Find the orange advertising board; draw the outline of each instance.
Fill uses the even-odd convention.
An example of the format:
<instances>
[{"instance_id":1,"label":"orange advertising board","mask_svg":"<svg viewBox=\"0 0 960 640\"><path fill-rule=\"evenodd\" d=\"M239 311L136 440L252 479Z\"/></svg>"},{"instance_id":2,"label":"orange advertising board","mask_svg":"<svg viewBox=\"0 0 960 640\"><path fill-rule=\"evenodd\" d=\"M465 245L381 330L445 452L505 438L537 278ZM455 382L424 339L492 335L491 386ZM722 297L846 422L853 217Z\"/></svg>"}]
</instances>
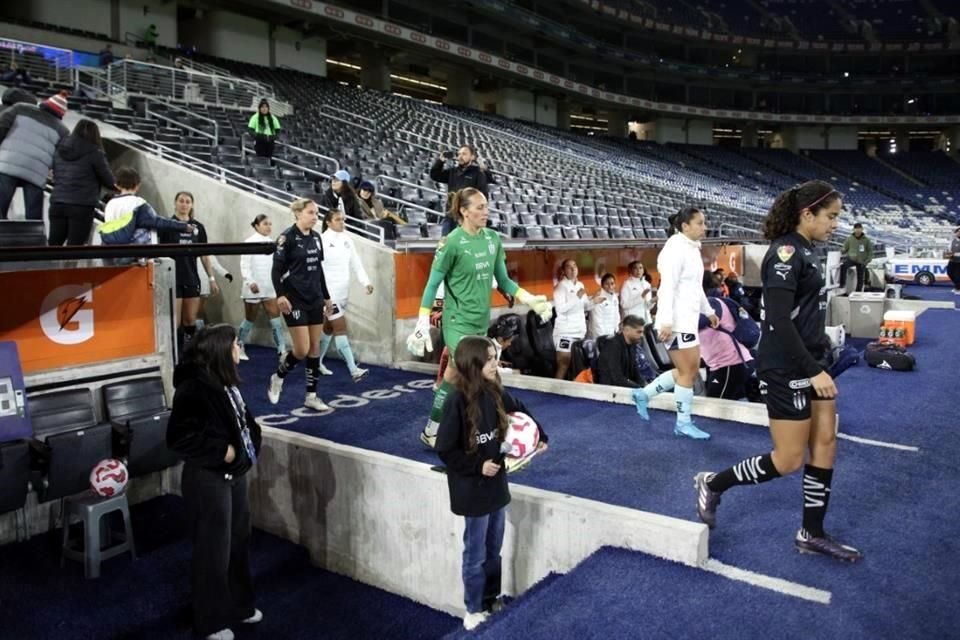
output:
<instances>
[{"instance_id":1,"label":"orange advertising board","mask_svg":"<svg viewBox=\"0 0 960 640\"><path fill-rule=\"evenodd\" d=\"M575 259L579 268L579 279L590 293L597 291L602 277L607 272L614 274L619 286L627 276L627 265L634 260L641 261L653 278L655 285L659 280L656 270L656 259L661 247L605 249L578 249L568 248L508 251L506 259L508 272L511 278L531 293L552 296L560 264L568 258ZM397 318L416 317L433 258L431 253L396 253L395 257L396 281L396 304ZM728 272L740 273L743 261L743 248L739 245L704 245L702 252L705 269L723 268ZM504 299L493 291L491 300L494 306L504 305Z\"/></svg>"},{"instance_id":2,"label":"orange advertising board","mask_svg":"<svg viewBox=\"0 0 960 640\"><path fill-rule=\"evenodd\" d=\"M0 290L15 293L7 295L8 302L0 315L0 341L13 341L17 343L23 369L26 373L151 354L156 350L154 311L153 267L149 266L6 272L0 274Z\"/></svg>"}]
</instances>

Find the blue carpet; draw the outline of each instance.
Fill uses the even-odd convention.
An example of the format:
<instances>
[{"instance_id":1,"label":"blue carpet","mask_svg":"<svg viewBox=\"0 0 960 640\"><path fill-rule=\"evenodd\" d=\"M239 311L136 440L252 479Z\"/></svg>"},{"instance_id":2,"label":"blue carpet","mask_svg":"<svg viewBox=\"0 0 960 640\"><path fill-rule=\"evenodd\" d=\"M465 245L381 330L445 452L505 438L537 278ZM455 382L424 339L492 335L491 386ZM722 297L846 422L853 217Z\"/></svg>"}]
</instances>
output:
<instances>
[{"instance_id":1,"label":"blue carpet","mask_svg":"<svg viewBox=\"0 0 960 640\"><path fill-rule=\"evenodd\" d=\"M130 508L139 559L132 562L127 555L104 562L99 580L85 580L81 563L68 562L64 570L59 568L60 530L33 537L29 541L0 547L0 621L0 637L15 640L93 639L158 640L190 637L189 578L190 548L182 515L182 499L166 495ZM387 638L438 638L459 627L461 620L400 597L311 566L306 549L256 529L252 541L252 565L258 597L257 605L265 614L259 625L236 629L238 638L328 639Z\"/></svg>"},{"instance_id":2,"label":"blue carpet","mask_svg":"<svg viewBox=\"0 0 960 640\"><path fill-rule=\"evenodd\" d=\"M919 446L919 454L840 441L838 465L826 528L864 550L867 558L858 566L839 566L828 559L795 554L791 541L800 523L802 499L798 476L755 487L732 489L724 498L710 542L711 556L729 564L834 592L838 636L859 637L874 626L866 620L880 609L876 624L888 631L873 637L912 637L911 628L934 630L932 636L949 636L946 620L955 620L955 602L960 580L954 561L960 554L955 524L960 502L954 484L960 441L956 431L955 386L956 362L960 361L960 344L953 339L959 318L954 310L926 311L918 320L918 342L913 348L921 368L913 373L888 372L859 365L846 371L839 382L842 432L863 437ZM707 443L673 437L674 414L653 410L650 424L640 421L631 407L532 392L517 392L551 436L550 450L510 481L686 519L695 520L692 476L701 469L722 469L750 455L771 450L767 429L700 418L697 423L715 436ZM435 464L439 461L415 439L427 415L431 392L427 389L408 392L411 381L429 382L429 377L373 367L369 379L354 386L338 361L330 363L339 375L321 380L323 398L357 405L357 394L378 389L396 389L397 398L374 400L319 417L289 416L302 400L302 373L295 375L278 408L266 404L264 385L275 358L265 349L241 369L249 384L245 394L256 415L279 414L288 428L348 444ZM686 609L687 599L678 595L677 604L643 612L650 625L667 624ZM786 598L776 609L792 617L807 605ZM572 603L571 609L594 612L606 619L608 614L586 600Z\"/></svg>"},{"instance_id":3,"label":"blue carpet","mask_svg":"<svg viewBox=\"0 0 960 640\"><path fill-rule=\"evenodd\" d=\"M948 283L946 284L938 284L930 286L912 285L905 285L902 290L902 293L918 297L923 300L943 301L960 302L960 296L954 295L952 285Z\"/></svg>"}]
</instances>

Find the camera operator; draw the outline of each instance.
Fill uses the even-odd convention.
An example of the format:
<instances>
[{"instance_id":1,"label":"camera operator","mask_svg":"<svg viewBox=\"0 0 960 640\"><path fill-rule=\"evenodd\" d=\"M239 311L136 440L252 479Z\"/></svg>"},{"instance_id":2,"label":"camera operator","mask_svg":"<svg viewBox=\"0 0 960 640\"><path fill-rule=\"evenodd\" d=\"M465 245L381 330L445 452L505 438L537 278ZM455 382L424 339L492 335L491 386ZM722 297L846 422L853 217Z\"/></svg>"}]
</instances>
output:
<instances>
[{"instance_id":1,"label":"camera operator","mask_svg":"<svg viewBox=\"0 0 960 640\"><path fill-rule=\"evenodd\" d=\"M430 176L435 182L447 184L448 189L446 210L448 214L444 220L442 235L446 235L456 227L455 212L452 218L449 213L450 204L454 194L463 188L470 187L477 188L486 198L488 194L488 186L491 182L488 170L484 164L478 161L476 151L473 146L464 143L457 151L457 165L452 168L445 168L446 161L453 158L453 151L442 151L431 167Z\"/></svg>"}]
</instances>

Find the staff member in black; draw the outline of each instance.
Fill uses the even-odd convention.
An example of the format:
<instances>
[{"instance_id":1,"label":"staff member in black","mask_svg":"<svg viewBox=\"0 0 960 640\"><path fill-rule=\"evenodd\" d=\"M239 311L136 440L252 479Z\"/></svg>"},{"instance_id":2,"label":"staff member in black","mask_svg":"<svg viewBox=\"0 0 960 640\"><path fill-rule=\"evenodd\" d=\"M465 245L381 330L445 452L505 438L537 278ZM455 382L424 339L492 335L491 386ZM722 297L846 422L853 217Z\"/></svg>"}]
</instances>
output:
<instances>
[{"instance_id":1,"label":"staff member in black","mask_svg":"<svg viewBox=\"0 0 960 640\"><path fill-rule=\"evenodd\" d=\"M762 227L765 236L771 243L761 266L763 322L757 362L761 393L766 403L774 448L771 454L753 456L720 473L700 472L694 480L698 496L697 512L701 520L713 529L721 494L732 486L762 483L803 468L803 524L795 538L795 546L802 552L823 554L842 561L855 562L863 558L860 551L827 535L822 527L830 496L836 449L836 387L823 361L829 346L824 330L826 306L825 281L813 243L827 241L836 228L842 206L841 195L828 183L813 180L778 195ZM809 459L804 467L805 452L809 451Z\"/></svg>"},{"instance_id":2,"label":"staff member in black","mask_svg":"<svg viewBox=\"0 0 960 640\"><path fill-rule=\"evenodd\" d=\"M195 256L175 256L176 294L174 315L176 321L178 344L182 346L192 339L197 330L197 321L201 305L201 283ZM195 219L194 208L194 197L190 192L182 191L175 194L175 211L173 219L183 222L188 222L195 227L184 230L172 229L158 229L158 242L162 244L190 244L199 243L206 244L208 240L204 225ZM210 284L210 295L217 295L219 291L209 256L202 256L201 261Z\"/></svg>"},{"instance_id":3,"label":"staff member in black","mask_svg":"<svg viewBox=\"0 0 960 640\"><path fill-rule=\"evenodd\" d=\"M216 640L231 640L234 636L230 628L236 623L255 624L264 616L254 605L255 598L249 555L251 528L246 475L255 463L261 447L261 430L244 401L238 387L240 381L237 370L240 348L234 327L220 323L200 332L188 347L174 373L175 394L166 437L168 446L184 460L182 472L182 493L190 528L193 548L192 567L193 629L201 637Z\"/></svg>"},{"instance_id":4,"label":"staff member in black","mask_svg":"<svg viewBox=\"0 0 960 640\"><path fill-rule=\"evenodd\" d=\"M462 189L469 187L477 188L486 198L488 194L488 185L491 181L487 168L477 162L477 153L473 145L465 144L460 146L457 152L457 166L448 169L444 167L446 160L452 158L452 152L442 151L433 164L430 170L430 178L439 183L447 184L447 216L443 219L442 235L446 236L458 226L457 216L459 212L451 210L453 195Z\"/></svg>"},{"instance_id":5,"label":"staff member in black","mask_svg":"<svg viewBox=\"0 0 960 640\"><path fill-rule=\"evenodd\" d=\"M268 397L272 404L278 404L285 376L306 356L306 394L304 406L317 411L325 411L330 409L316 394L317 381L319 374L319 346L325 314L332 315L332 304L322 269L323 253L321 235L313 230L318 221L318 206L312 199L302 198L294 201L290 206L295 218L295 224L283 231L278 238L271 276L277 296L277 305L283 314L292 339L292 351L288 353L270 379Z\"/></svg>"}]
</instances>

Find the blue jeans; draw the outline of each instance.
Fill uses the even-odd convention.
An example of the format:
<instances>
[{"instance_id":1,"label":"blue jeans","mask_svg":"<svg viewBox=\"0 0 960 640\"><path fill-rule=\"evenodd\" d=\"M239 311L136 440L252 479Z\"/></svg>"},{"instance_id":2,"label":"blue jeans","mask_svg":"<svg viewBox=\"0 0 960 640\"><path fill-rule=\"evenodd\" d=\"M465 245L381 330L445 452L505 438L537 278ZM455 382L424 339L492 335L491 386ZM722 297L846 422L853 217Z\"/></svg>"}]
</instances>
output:
<instances>
[{"instance_id":1,"label":"blue jeans","mask_svg":"<svg viewBox=\"0 0 960 640\"><path fill-rule=\"evenodd\" d=\"M25 213L25 219L30 220L43 220L43 192L41 188L14 176L0 174L0 219L7 219L9 206L12 202L17 187L22 188Z\"/></svg>"},{"instance_id":2,"label":"blue jeans","mask_svg":"<svg viewBox=\"0 0 960 640\"><path fill-rule=\"evenodd\" d=\"M487 515L479 517L465 517L464 546L462 565L462 578L464 586L464 602L469 613L477 613L489 608L500 595L501 587L501 551L505 526L506 506Z\"/></svg>"}]
</instances>

